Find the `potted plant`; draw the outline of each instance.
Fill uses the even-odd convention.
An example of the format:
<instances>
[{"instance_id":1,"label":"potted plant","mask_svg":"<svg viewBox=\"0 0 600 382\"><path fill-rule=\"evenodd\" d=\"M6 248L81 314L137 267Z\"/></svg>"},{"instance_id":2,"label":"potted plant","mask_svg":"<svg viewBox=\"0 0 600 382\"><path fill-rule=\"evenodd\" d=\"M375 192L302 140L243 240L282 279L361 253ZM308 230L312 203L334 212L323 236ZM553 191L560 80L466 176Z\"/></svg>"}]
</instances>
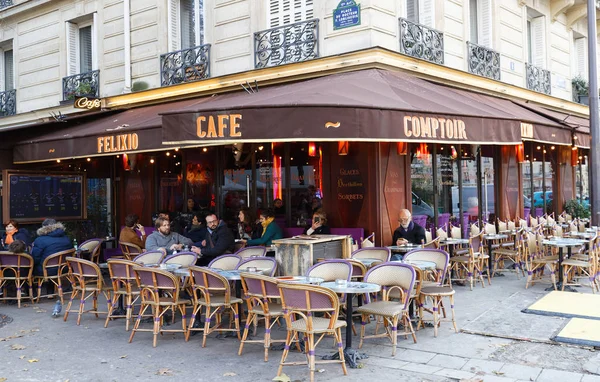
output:
<instances>
[{"instance_id":1,"label":"potted plant","mask_svg":"<svg viewBox=\"0 0 600 382\"><path fill-rule=\"evenodd\" d=\"M572 199L565 203L564 210L570 215L574 218L589 218L591 214L590 209L586 207L576 199Z\"/></svg>"},{"instance_id":2,"label":"potted plant","mask_svg":"<svg viewBox=\"0 0 600 382\"><path fill-rule=\"evenodd\" d=\"M589 86L587 81L579 75L572 79L573 99L576 103L577 102L588 105L589 103Z\"/></svg>"}]
</instances>

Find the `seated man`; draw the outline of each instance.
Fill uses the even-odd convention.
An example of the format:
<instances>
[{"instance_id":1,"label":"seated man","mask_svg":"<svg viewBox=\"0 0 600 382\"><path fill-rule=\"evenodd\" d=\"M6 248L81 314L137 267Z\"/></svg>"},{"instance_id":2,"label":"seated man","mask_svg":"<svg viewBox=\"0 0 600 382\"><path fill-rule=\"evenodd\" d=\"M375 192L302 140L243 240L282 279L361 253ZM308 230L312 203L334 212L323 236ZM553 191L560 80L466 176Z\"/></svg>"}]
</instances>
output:
<instances>
[{"instance_id":1,"label":"seated man","mask_svg":"<svg viewBox=\"0 0 600 382\"><path fill-rule=\"evenodd\" d=\"M34 269L33 274L37 276L43 275L43 272L42 268L44 260L49 256L55 253L66 250L73 249L73 244L66 234L63 224L53 219L45 219L42 225L42 227L37 230L38 237L34 240L31 253L34 261ZM51 275L55 275L58 273L57 268L52 268L49 273Z\"/></svg>"},{"instance_id":2,"label":"seated man","mask_svg":"<svg viewBox=\"0 0 600 382\"><path fill-rule=\"evenodd\" d=\"M171 232L170 223L168 220L163 217L158 217L155 222L156 231L149 235L146 240L146 250L148 251L159 250L164 252L168 255L172 254L174 250L181 251L184 246L193 246L193 242L188 238L181 235L175 232Z\"/></svg>"},{"instance_id":3,"label":"seated man","mask_svg":"<svg viewBox=\"0 0 600 382\"><path fill-rule=\"evenodd\" d=\"M145 247L146 237L145 229L139 222L139 217L135 214L131 214L126 216L125 221L125 227L121 231L119 237L119 242L124 242L133 244L138 246L142 249L146 248ZM141 234L141 239L136 231L137 229Z\"/></svg>"},{"instance_id":4,"label":"seated man","mask_svg":"<svg viewBox=\"0 0 600 382\"><path fill-rule=\"evenodd\" d=\"M192 250L200 255L197 264L201 266L206 266L215 258L226 253L232 253L235 245L235 240L232 232L223 221L220 221L216 214L210 213L206 217L207 232L204 240L200 242L195 243L195 246ZM195 247L200 247L199 249Z\"/></svg>"},{"instance_id":5,"label":"seated man","mask_svg":"<svg viewBox=\"0 0 600 382\"><path fill-rule=\"evenodd\" d=\"M400 226L394 231L393 236L392 245L401 245L410 243L415 244L423 244L426 239L425 233L425 229L412 221L412 217L411 213L406 209L400 210L399 219Z\"/></svg>"}]
</instances>

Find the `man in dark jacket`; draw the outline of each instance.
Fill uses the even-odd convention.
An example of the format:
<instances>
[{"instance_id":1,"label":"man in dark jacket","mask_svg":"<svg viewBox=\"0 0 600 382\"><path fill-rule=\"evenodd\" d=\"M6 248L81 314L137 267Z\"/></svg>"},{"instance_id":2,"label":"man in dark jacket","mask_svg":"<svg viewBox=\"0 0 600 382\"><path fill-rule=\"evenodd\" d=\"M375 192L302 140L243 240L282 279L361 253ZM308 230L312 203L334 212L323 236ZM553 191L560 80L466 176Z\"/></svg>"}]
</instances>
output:
<instances>
[{"instance_id":1,"label":"man in dark jacket","mask_svg":"<svg viewBox=\"0 0 600 382\"><path fill-rule=\"evenodd\" d=\"M426 237L425 234L425 229L412 221L412 217L411 213L406 209L400 210L399 219L400 226L394 231L392 243L394 245L401 245L410 243L419 245L425 242Z\"/></svg>"},{"instance_id":2,"label":"man in dark jacket","mask_svg":"<svg viewBox=\"0 0 600 382\"><path fill-rule=\"evenodd\" d=\"M234 250L235 240L233 234L224 222L220 221L216 214L210 214L206 216L207 233L204 240L193 244L200 249L195 252L200 254L197 264L201 266L206 266L215 258L226 253L230 253Z\"/></svg>"},{"instance_id":3,"label":"man in dark jacket","mask_svg":"<svg viewBox=\"0 0 600 382\"><path fill-rule=\"evenodd\" d=\"M45 219L42 225L42 227L37 230L38 237L34 240L31 254L34 260L34 275L43 275L42 265L45 259L49 256L55 253L73 248L72 242L66 234L63 224L53 219ZM57 269L49 269L49 274L57 275Z\"/></svg>"}]
</instances>

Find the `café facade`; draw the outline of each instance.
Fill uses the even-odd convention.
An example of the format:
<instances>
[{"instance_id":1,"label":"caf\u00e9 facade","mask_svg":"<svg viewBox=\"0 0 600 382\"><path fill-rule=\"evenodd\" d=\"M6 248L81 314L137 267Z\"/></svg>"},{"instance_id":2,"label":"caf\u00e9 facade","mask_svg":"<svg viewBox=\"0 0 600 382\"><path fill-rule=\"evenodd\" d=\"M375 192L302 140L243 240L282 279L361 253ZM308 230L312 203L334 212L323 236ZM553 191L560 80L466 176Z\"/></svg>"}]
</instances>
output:
<instances>
[{"instance_id":1,"label":"caf\u00e9 facade","mask_svg":"<svg viewBox=\"0 0 600 382\"><path fill-rule=\"evenodd\" d=\"M284 201L278 218L285 227L303 226L317 208L325 210L331 227L361 227L367 235L373 232L377 244L389 246L400 209L411 209L416 220L430 228L452 224L508 219L561 211L566 201L587 195L586 155L590 142L588 120L521 100L512 100L431 81L397 68L363 67L268 86L254 85L242 90L159 103L117 110L18 142L13 149L14 167L22 170L75 171L105 182L109 215L114 216L106 229L114 232L129 212L138 214L145 225L151 224L151 215L159 210L189 213L187 202L191 198L195 208L216 210L227 223L233 224L241 207L260 209L272 207L275 198Z\"/></svg>"}]
</instances>

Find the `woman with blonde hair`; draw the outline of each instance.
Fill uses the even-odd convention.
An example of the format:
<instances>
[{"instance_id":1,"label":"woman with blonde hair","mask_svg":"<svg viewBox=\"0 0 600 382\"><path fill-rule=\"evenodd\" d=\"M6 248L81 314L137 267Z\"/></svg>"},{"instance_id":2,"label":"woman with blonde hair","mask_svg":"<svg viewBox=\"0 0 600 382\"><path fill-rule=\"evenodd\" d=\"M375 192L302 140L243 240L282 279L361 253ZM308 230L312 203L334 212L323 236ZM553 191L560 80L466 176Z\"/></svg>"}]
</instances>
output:
<instances>
[{"instance_id":1,"label":"woman with blonde hair","mask_svg":"<svg viewBox=\"0 0 600 382\"><path fill-rule=\"evenodd\" d=\"M320 209L315 211L313 215L312 223L311 227L305 228L304 233L306 235L330 234L330 229L327 225L327 218L325 212Z\"/></svg>"}]
</instances>

